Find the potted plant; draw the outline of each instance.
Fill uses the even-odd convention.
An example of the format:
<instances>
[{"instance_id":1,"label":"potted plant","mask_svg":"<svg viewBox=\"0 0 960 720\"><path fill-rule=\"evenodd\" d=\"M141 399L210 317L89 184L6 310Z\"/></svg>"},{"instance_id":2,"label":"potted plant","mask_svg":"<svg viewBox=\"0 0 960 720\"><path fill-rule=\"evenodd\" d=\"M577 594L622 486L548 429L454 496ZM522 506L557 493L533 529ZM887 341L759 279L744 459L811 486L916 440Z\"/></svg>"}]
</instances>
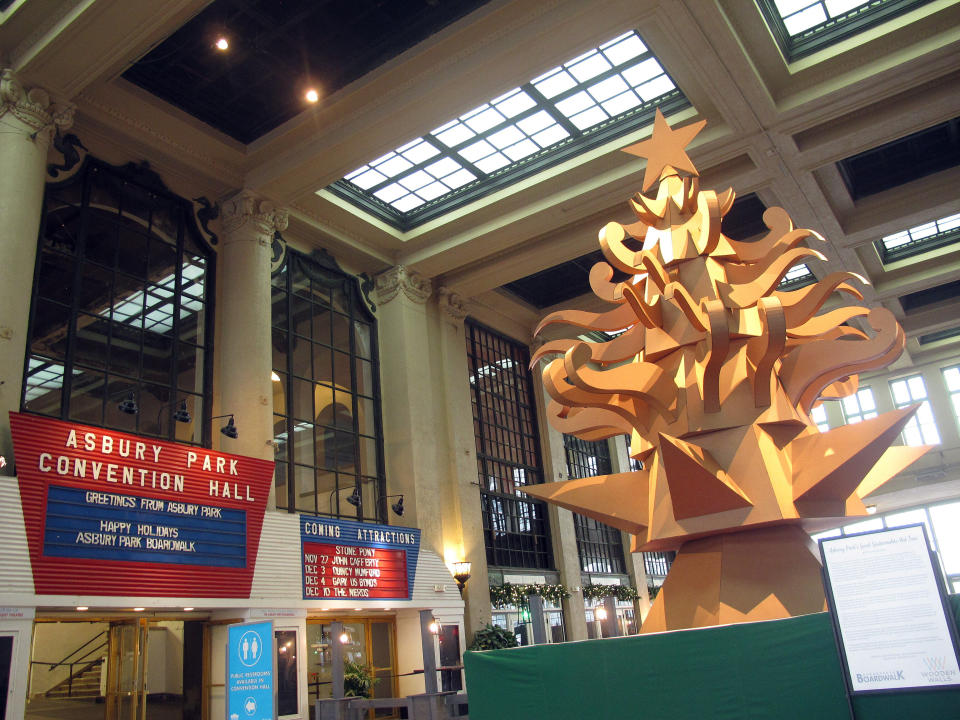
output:
<instances>
[{"instance_id":1,"label":"potted plant","mask_svg":"<svg viewBox=\"0 0 960 720\"><path fill-rule=\"evenodd\" d=\"M476 632L468 650L487 650L517 647L518 644L513 633L503 628L488 623L484 628Z\"/></svg>"},{"instance_id":2,"label":"potted plant","mask_svg":"<svg viewBox=\"0 0 960 720\"><path fill-rule=\"evenodd\" d=\"M344 661L344 697L361 697L370 698L373 686L379 680L373 676L372 668L370 666L350 661Z\"/></svg>"}]
</instances>

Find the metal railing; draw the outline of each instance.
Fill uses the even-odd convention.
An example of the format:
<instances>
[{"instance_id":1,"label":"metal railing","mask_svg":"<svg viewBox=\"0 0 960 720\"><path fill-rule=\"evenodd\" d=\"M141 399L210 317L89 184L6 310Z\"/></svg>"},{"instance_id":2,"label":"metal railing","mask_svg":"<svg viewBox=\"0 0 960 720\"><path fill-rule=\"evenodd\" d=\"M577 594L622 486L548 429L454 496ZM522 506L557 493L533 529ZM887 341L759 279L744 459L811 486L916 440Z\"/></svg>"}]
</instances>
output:
<instances>
[{"instance_id":1,"label":"metal railing","mask_svg":"<svg viewBox=\"0 0 960 720\"><path fill-rule=\"evenodd\" d=\"M469 720L467 694L454 691L418 694L397 698L379 698L375 699L356 697L316 700L314 704L317 720L367 720L370 710L391 709L405 715L408 720Z\"/></svg>"}]
</instances>

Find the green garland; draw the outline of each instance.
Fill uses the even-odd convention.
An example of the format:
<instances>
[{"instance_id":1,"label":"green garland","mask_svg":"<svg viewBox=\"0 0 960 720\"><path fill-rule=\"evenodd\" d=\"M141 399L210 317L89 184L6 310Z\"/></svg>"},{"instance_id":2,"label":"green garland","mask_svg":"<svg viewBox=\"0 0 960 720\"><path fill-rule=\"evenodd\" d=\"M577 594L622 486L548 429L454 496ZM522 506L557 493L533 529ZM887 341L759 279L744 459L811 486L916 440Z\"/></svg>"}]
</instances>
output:
<instances>
[{"instance_id":1,"label":"green garland","mask_svg":"<svg viewBox=\"0 0 960 720\"><path fill-rule=\"evenodd\" d=\"M584 600L601 600L607 597L614 597L619 602L631 602L639 598L639 593L635 588L629 585L617 585L587 584L582 587Z\"/></svg>"},{"instance_id":2,"label":"green garland","mask_svg":"<svg viewBox=\"0 0 960 720\"><path fill-rule=\"evenodd\" d=\"M561 601L570 596L566 588L560 584L555 585L539 584L514 584L506 582L501 585L490 585L491 604L498 609L508 606L520 607L527 605L527 596L532 595L538 595L556 605L560 605Z\"/></svg>"}]
</instances>

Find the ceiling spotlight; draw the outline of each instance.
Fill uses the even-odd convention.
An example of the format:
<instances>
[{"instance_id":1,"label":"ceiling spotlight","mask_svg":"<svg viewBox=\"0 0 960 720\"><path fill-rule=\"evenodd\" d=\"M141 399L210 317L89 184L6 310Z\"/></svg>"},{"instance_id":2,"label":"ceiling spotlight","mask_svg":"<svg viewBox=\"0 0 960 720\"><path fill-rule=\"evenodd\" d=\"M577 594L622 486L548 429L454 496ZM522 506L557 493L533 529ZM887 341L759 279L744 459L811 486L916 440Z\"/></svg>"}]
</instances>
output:
<instances>
[{"instance_id":1,"label":"ceiling spotlight","mask_svg":"<svg viewBox=\"0 0 960 720\"><path fill-rule=\"evenodd\" d=\"M192 419L187 407L186 400L181 400L180 406L174 414L174 418L176 422L185 423L190 423Z\"/></svg>"},{"instance_id":2,"label":"ceiling spotlight","mask_svg":"<svg viewBox=\"0 0 960 720\"><path fill-rule=\"evenodd\" d=\"M318 102L319 98L319 94L317 90L313 88L311 88L306 91L305 96L306 101L312 104Z\"/></svg>"},{"instance_id":3,"label":"ceiling spotlight","mask_svg":"<svg viewBox=\"0 0 960 720\"><path fill-rule=\"evenodd\" d=\"M134 393L130 392L125 400L119 403L118 410L123 413L131 415L135 415L139 412L139 408L136 402Z\"/></svg>"},{"instance_id":4,"label":"ceiling spotlight","mask_svg":"<svg viewBox=\"0 0 960 720\"><path fill-rule=\"evenodd\" d=\"M215 46L218 50L222 51L226 51L229 47L229 42L226 37L221 36L215 41Z\"/></svg>"},{"instance_id":5,"label":"ceiling spotlight","mask_svg":"<svg viewBox=\"0 0 960 720\"><path fill-rule=\"evenodd\" d=\"M346 501L353 506L357 507L361 506L362 500L359 486L356 486L353 492L350 496L346 498Z\"/></svg>"}]
</instances>

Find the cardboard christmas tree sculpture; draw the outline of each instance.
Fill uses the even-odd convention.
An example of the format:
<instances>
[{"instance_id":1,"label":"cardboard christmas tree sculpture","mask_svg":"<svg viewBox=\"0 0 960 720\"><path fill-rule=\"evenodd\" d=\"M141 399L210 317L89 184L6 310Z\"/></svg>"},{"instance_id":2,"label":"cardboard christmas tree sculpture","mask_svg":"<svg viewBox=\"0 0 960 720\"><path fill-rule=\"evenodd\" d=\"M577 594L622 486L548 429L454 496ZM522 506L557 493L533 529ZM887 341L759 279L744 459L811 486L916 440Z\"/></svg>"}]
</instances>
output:
<instances>
[{"instance_id":1,"label":"cardboard christmas tree sculpture","mask_svg":"<svg viewBox=\"0 0 960 720\"><path fill-rule=\"evenodd\" d=\"M658 110L652 138L626 150L648 159L642 191L629 200L637 221L626 226L611 221L598 234L604 257L590 272L590 287L611 308L602 314L562 309L545 317L536 331L558 323L585 331L623 332L599 344L574 338L546 341L531 362L551 358L542 371L551 422L558 430L590 441L630 434L632 457L643 462L643 470L526 487L523 491L633 534L633 551L677 550L676 560L641 630L647 632L787 617L826 609L817 552L809 534L866 514L863 499L928 449L891 445L917 408L903 408L857 424L820 432L809 416L819 401L849 395L857 390L857 373L885 366L902 353L904 333L889 310L852 305L821 311L833 292L863 300L856 284L866 281L851 272L835 272L800 290L777 289L788 269L810 258L826 259L815 247L824 240L813 230L795 229L785 210L770 207L762 216L769 232L757 242L738 242L724 236L721 222L735 200L733 191L703 190L685 148L705 122L671 130ZM862 317L873 332L865 333L849 321ZM614 269L629 277L615 283Z\"/></svg>"}]
</instances>

